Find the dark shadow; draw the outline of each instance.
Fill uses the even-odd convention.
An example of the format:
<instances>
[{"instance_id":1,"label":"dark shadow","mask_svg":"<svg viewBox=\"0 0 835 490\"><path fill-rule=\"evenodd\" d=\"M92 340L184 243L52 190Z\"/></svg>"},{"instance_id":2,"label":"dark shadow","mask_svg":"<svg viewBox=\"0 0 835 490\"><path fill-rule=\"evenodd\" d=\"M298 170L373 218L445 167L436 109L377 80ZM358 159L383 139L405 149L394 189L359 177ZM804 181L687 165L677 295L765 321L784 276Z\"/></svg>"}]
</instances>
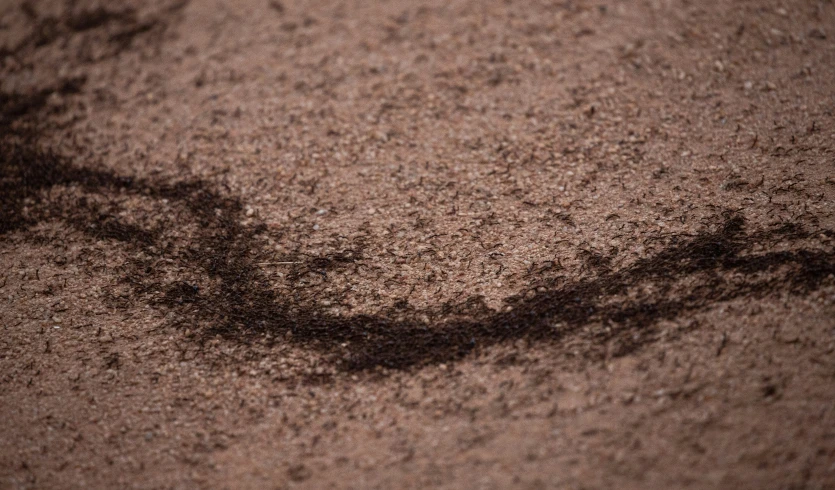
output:
<instances>
[{"instance_id":1,"label":"dark shadow","mask_svg":"<svg viewBox=\"0 0 835 490\"><path fill-rule=\"evenodd\" d=\"M166 183L82 168L24 138L8 138L0 143L0 206L0 237L43 221L57 219L95 238L113 240L142 253L145 259L130 259L122 270L122 280L132 286L137 300L178 311L182 323L199 327L204 337L219 335L228 340L245 343L270 332L271 337L321 351L341 370L364 370L379 366L396 369L453 361L477 349L521 338L534 342L558 343L590 324L600 325L592 340L595 347L610 346L609 355L624 355L654 340L653 327L661 320L678 318L733 299L762 297L782 292L801 296L833 282L835 262L832 250L801 248L783 251L769 251L777 241L797 242L820 232L832 237L832 230L809 229L799 224L749 231L742 216L731 213L719 217L720 224L695 235L667 236L665 248L622 269L611 269L609 257L595 257L592 277L569 279L546 272L532 278L527 294L508 297L504 311L490 310L479 298L422 311L410 309L405 299L389 311L373 315L337 315L324 312L310 294L279 295L258 263L266 259L254 251L266 229L263 225L245 225L242 206L237 199L219 194L205 181ZM172 221L151 230L123 222L114 210L91 198L126 193L171 203L179 209ZM302 258L293 273L320 272L327 278L327 271L359 260L362 251L348 251L325 257ZM152 264L164 257L195 280L167 283ZM191 224L197 232L186 246L176 249L162 245L171 229ZM51 202L46 196L51 188L70 185L81 189L85 197ZM338 303L338 293L329 298Z\"/></svg>"},{"instance_id":2,"label":"dark shadow","mask_svg":"<svg viewBox=\"0 0 835 490\"><path fill-rule=\"evenodd\" d=\"M40 48L61 42L66 46L66 40L75 35L83 36L76 59L92 62L117 56L133 48L135 39L143 37L158 46L161 39L168 29L172 19L188 4L188 0L177 0L169 4L155 15L141 17L134 8L105 7L101 6L92 8L76 7L74 2L67 2L64 12L59 15L44 14L40 11L36 2L24 1L20 7L30 25L29 33L15 45L0 49L0 67L4 67L4 58L8 56L20 61ZM91 41L97 45L97 53L93 55L88 48Z\"/></svg>"}]
</instances>

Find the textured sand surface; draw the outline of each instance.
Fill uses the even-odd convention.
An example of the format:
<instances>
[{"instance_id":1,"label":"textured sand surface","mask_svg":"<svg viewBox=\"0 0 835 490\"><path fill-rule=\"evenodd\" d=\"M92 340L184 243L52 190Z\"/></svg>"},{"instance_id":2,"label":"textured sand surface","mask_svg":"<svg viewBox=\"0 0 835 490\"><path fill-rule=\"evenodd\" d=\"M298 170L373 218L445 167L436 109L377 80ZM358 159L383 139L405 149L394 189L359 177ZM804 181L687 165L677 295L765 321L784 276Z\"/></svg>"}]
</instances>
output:
<instances>
[{"instance_id":1,"label":"textured sand surface","mask_svg":"<svg viewBox=\"0 0 835 490\"><path fill-rule=\"evenodd\" d=\"M381 2L261 0L109 2L2 1L0 12L0 488L832 488L835 483L835 7L831 1L385 1Z\"/></svg>"}]
</instances>

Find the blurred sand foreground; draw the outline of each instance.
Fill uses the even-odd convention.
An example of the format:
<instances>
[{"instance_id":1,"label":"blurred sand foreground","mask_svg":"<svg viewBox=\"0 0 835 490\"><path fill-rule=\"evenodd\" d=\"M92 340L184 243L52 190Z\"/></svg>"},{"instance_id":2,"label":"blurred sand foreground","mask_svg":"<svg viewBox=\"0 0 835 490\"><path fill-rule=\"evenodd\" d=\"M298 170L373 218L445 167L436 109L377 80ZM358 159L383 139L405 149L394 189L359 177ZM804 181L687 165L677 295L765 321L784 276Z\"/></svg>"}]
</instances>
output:
<instances>
[{"instance_id":1,"label":"blurred sand foreground","mask_svg":"<svg viewBox=\"0 0 835 490\"><path fill-rule=\"evenodd\" d=\"M6 0L0 11L0 488L834 488L835 471L835 5L830 1L385 1L381 2L264 0L107 2Z\"/></svg>"}]
</instances>

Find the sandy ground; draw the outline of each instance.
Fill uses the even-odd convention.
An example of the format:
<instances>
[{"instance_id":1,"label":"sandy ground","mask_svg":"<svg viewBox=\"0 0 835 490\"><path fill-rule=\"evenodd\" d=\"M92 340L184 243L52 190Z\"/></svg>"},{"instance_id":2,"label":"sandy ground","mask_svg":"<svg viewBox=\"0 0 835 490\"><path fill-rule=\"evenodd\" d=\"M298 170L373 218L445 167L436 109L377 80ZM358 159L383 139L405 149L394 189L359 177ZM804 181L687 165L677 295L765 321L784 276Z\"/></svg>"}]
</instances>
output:
<instances>
[{"instance_id":1,"label":"sandy ground","mask_svg":"<svg viewBox=\"0 0 835 490\"><path fill-rule=\"evenodd\" d=\"M835 7L831 1L383 1L197 0L103 3L5 0L0 9L0 488L834 488L835 482Z\"/></svg>"}]
</instances>

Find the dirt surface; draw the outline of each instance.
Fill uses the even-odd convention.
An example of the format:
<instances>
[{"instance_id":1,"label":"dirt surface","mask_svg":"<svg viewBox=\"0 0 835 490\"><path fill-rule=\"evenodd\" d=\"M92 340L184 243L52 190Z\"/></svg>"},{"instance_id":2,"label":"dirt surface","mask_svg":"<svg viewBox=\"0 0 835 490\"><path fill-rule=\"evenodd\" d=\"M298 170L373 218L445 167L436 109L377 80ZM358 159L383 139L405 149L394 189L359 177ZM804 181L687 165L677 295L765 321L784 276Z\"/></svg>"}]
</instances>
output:
<instances>
[{"instance_id":1,"label":"dirt surface","mask_svg":"<svg viewBox=\"0 0 835 490\"><path fill-rule=\"evenodd\" d=\"M835 488L835 5L830 1L400 1L371 2L286 0L101 2L3 1L0 8L0 488Z\"/></svg>"}]
</instances>

